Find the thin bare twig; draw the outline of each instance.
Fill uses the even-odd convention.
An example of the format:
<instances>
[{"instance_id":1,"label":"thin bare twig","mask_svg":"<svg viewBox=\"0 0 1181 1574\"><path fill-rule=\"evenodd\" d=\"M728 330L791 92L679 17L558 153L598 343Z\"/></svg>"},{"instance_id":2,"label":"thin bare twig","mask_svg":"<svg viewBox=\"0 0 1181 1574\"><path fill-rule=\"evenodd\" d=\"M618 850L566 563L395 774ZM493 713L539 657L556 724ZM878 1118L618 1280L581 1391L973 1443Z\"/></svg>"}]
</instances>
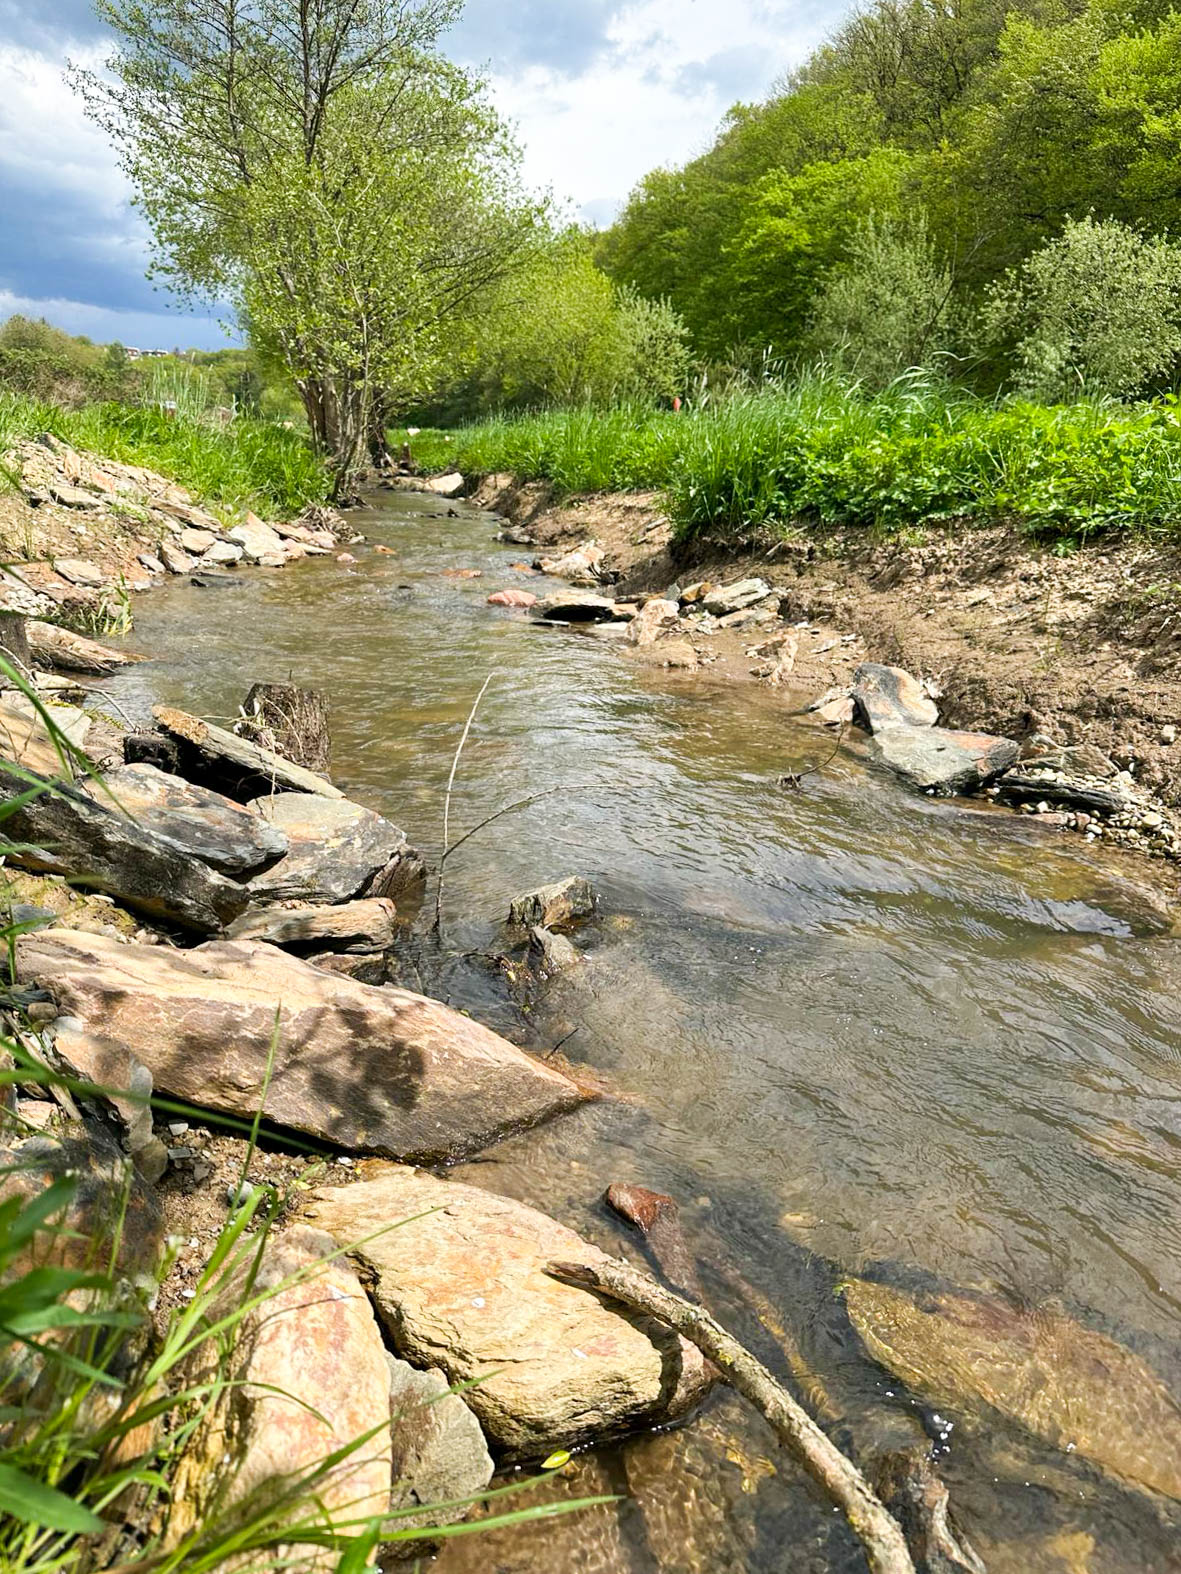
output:
<instances>
[{"instance_id":1,"label":"thin bare twig","mask_svg":"<svg viewBox=\"0 0 1181 1574\"><path fill-rule=\"evenodd\" d=\"M451 797L461 757L481 702L495 674L490 672L486 677L473 704L453 758L445 794L443 820L443 848L438 875L433 933L437 934L441 932L445 861L450 851L449 840L449 821Z\"/></svg>"},{"instance_id":2,"label":"thin bare twig","mask_svg":"<svg viewBox=\"0 0 1181 1574\"><path fill-rule=\"evenodd\" d=\"M778 780L778 785L785 790L797 791L802 790L804 780L809 776L823 771L835 758L841 747L845 730L845 723L841 722L834 746L826 758L807 767L799 772L782 774Z\"/></svg>"}]
</instances>

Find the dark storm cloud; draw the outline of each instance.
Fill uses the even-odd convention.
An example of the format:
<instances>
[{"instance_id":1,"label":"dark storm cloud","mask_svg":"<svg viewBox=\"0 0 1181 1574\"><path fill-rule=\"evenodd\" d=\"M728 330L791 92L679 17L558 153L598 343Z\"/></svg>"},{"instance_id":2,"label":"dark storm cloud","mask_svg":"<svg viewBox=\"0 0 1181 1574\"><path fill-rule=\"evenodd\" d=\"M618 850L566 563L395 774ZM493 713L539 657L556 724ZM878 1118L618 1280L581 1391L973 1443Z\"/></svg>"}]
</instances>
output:
<instances>
[{"instance_id":1,"label":"dark storm cloud","mask_svg":"<svg viewBox=\"0 0 1181 1574\"><path fill-rule=\"evenodd\" d=\"M86 195L68 187L48 190L42 181L25 179L0 161L0 288L21 296L59 298L96 302L118 310L159 311L163 299L145 279L146 244L130 211L112 214L109 208L92 203Z\"/></svg>"}]
</instances>

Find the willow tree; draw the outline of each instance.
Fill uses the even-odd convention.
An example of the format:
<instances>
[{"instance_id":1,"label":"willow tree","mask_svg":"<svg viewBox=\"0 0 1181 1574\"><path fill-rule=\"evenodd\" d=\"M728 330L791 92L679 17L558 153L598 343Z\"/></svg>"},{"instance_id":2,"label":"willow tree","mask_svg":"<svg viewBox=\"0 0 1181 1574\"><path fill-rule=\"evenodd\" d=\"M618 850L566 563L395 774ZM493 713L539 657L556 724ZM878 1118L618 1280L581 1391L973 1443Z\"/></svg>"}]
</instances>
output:
<instances>
[{"instance_id":1,"label":"willow tree","mask_svg":"<svg viewBox=\"0 0 1181 1574\"><path fill-rule=\"evenodd\" d=\"M437 43L460 9L460 0L153 0L98 0L98 11L119 42L105 73L75 73L90 112L113 138L154 237L154 271L183 293L231 303L261 351L281 362L301 394L311 432L334 466L338 494L352 489L376 418L389 402L411 397L428 386L455 324L528 250L542 212L520 189L515 148L483 96L481 83L442 58Z\"/></svg>"}]
</instances>

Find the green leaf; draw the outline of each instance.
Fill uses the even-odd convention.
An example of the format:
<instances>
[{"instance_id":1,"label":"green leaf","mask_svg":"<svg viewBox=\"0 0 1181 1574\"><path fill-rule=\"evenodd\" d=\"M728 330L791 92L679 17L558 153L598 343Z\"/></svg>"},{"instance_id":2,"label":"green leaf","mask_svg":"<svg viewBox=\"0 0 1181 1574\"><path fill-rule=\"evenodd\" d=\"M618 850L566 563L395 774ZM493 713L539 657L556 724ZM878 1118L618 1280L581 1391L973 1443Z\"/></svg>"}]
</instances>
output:
<instances>
[{"instance_id":1,"label":"green leaf","mask_svg":"<svg viewBox=\"0 0 1181 1574\"><path fill-rule=\"evenodd\" d=\"M90 1534L103 1530L104 1523L86 1508L61 1492L10 1465L0 1463L0 1510L27 1524L39 1525L51 1530L81 1534Z\"/></svg>"}]
</instances>

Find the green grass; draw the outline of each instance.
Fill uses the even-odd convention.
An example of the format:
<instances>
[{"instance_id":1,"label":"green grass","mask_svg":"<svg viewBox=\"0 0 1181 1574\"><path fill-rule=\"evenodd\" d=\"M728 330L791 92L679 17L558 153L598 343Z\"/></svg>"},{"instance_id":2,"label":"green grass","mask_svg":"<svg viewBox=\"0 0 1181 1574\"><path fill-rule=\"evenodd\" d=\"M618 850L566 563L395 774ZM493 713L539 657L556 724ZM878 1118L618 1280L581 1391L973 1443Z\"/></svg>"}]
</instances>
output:
<instances>
[{"instance_id":1,"label":"green grass","mask_svg":"<svg viewBox=\"0 0 1181 1574\"><path fill-rule=\"evenodd\" d=\"M0 392L0 452L17 440L48 431L75 446L104 457L150 468L180 483L205 502L236 511L251 508L265 516L296 514L306 503L326 500L331 487L328 473L302 434L276 423L241 417L224 428L181 414L171 419L155 408L114 403L91 404L74 411L11 392Z\"/></svg>"},{"instance_id":2,"label":"green grass","mask_svg":"<svg viewBox=\"0 0 1181 1574\"><path fill-rule=\"evenodd\" d=\"M735 537L812 522L898 529L952 519L1017 521L1035 533L1071 540L1114 527L1172 531L1181 520L1181 420L1172 402L1131 406L1085 402L1048 408L1019 401L989 402L911 378L874 397L819 376L788 387L722 399L679 414L632 408L562 410L480 423L455 432L450 461L469 474L509 470L524 478L548 478L561 493L659 488L667 493L670 514L682 540L698 534Z\"/></svg>"}]
</instances>

